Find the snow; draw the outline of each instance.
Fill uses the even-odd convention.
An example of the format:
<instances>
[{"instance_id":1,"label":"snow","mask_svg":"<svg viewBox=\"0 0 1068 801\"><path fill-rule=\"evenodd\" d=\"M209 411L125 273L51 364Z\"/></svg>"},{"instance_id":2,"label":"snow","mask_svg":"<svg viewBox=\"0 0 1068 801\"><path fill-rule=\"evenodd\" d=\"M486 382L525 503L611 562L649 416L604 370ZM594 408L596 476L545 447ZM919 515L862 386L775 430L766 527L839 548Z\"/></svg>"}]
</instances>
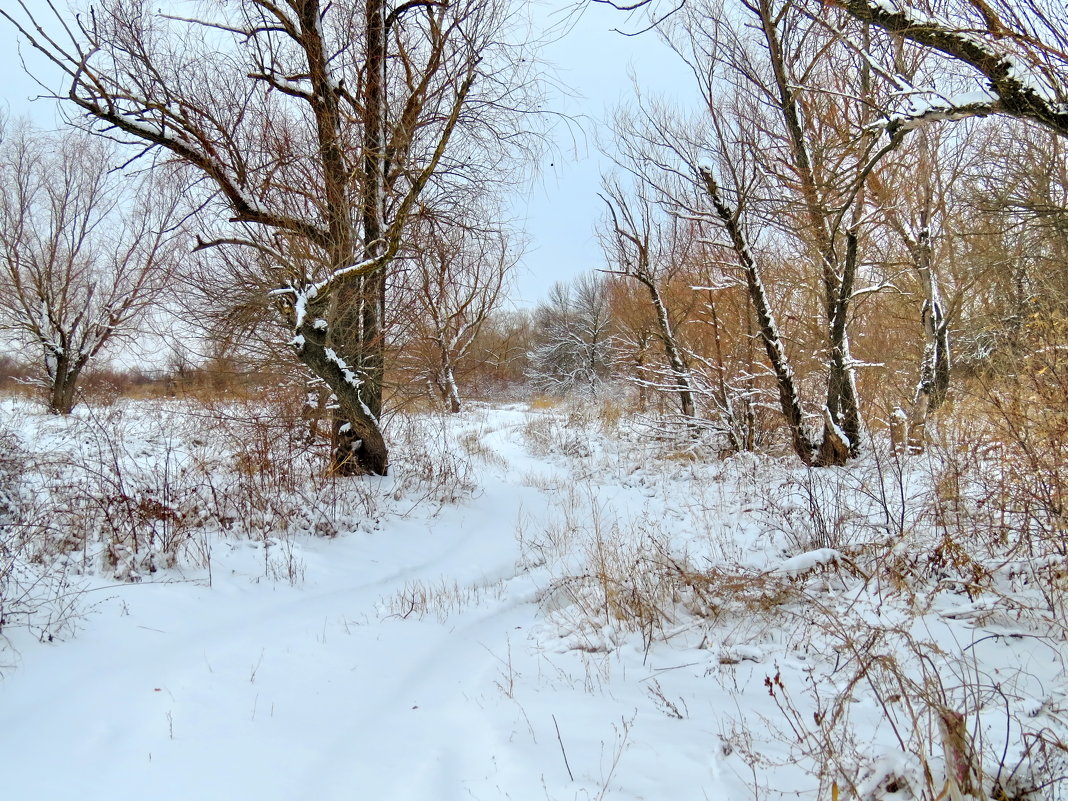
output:
<instances>
[{"instance_id":1,"label":"snow","mask_svg":"<svg viewBox=\"0 0 1068 801\"><path fill-rule=\"evenodd\" d=\"M793 577L799 576L822 566L834 564L842 560L843 556L838 550L830 548L823 548L799 554L786 560L779 566L778 571Z\"/></svg>"},{"instance_id":2,"label":"snow","mask_svg":"<svg viewBox=\"0 0 1068 801\"><path fill-rule=\"evenodd\" d=\"M999 562L1000 591L972 599L953 582L931 582L911 594L858 579L850 567L888 531L872 487L888 466L869 461L852 470L812 471L753 455L703 463L672 460L672 444L602 427L595 407L544 411L475 407L458 416L392 419L392 476L310 487L270 492L270 510L199 531L173 566L138 572L138 583L117 581L101 565L99 549L72 563L71 580L81 587L76 635L56 628L52 642L9 624L0 653L0 750L4 755L4 799L397 799L741 799L779 797L831 798L815 738L828 734L867 799L903 799L923 782L922 755L938 778L943 758L937 741L927 754L903 749L890 724L911 744L906 708L920 707L924 691L960 702L991 751L1018 759L1023 730L1062 730L1064 642L1027 623L1020 578L1064 563ZM96 453L120 454L126 491L143 498L162 464L196 489L209 480L236 510L246 502L230 443L248 438L179 403L87 410L67 420L41 414L21 402L0 401L0 431L15 431L23 452L51 454L48 469L21 471L33 504L56 487L91 478ZM917 458L890 479L903 502L918 505L931 489ZM916 695L906 706L871 692L890 676L895 664ZM869 679L854 681L850 643L862 653ZM821 729L839 696L847 700L839 727ZM668 589L672 559L697 571ZM815 497L834 532L822 530L810 511ZM887 552L886 559L914 556L914 545ZM288 470L299 475L311 464L295 458ZM63 466L64 453L89 467ZM654 601L662 614L644 619Z\"/></svg>"},{"instance_id":3,"label":"snow","mask_svg":"<svg viewBox=\"0 0 1068 801\"><path fill-rule=\"evenodd\" d=\"M333 348L325 348L325 354L328 360L332 362L338 367L347 383L358 389L363 383L356 373L350 367L345 360L340 357Z\"/></svg>"}]
</instances>

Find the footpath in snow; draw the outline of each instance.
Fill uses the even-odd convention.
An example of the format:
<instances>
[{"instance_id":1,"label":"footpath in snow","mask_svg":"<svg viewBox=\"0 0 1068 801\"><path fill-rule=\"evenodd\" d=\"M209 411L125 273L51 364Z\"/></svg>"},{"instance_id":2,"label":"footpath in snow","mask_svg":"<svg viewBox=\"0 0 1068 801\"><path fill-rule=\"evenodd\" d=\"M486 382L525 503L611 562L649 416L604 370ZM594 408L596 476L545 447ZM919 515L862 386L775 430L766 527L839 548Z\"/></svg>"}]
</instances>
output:
<instances>
[{"instance_id":1,"label":"footpath in snow","mask_svg":"<svg viewBox=\"0 0 1068 801\"><path fill-rule=\"evenodd\" d=\"M378 522L330 537L255 540L221 536L211 544L210 569L164 569L136 584L87 577L77 636L40 644L23 632L11 632L0 689L0 797L17 801L152 799L162 801L341 799L570 801L574 799L744 799L787 796L819 797L821 714L849 717L826 752L867 763L861 785L872 799L910 799L893 784L916 774L916 755L900 747L879 700L843 668L853 655L826 644L853 619L905 636L951 644L1006 668L1004 702L1035 716L1053 713L1062 682L1061 653L955 601L932 600L929 617L910 618L850 591L854 558L829 547L790 554L770 532L750 522L745 465L701 472L681 458L644 471L577 434L547 439L537 412L508 408L467 414L454 435L472 444L473 490L454 503L411 505L390 478L377 480ZM652 556L669 563L684 556L693 563L745 566L750 584L729 586L679 567L674 587L642 588L642 567ZM818 603L798 612L789 594L816 581ZM651 597L662 605L643 627ZM833 705L844 686L851 703Z\"/></svg>"}]
</instances>

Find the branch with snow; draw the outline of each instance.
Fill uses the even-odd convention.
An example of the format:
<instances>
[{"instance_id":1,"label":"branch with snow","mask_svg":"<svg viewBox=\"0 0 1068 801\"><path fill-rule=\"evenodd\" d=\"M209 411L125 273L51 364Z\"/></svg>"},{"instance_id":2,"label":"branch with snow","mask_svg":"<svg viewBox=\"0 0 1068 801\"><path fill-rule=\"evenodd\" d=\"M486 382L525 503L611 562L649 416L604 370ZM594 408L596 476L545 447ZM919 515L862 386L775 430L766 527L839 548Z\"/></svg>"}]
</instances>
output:
<instances>
[{"instance_id":1,"label":"branch with snow","mask_svg":"<svg viewBox=\"0 0 1068 801\"><path fill-rule=\"evenodd\" d=\"M984 14L982 20L972 20L968 14L976 9L971 3L956 7L956 17L929 15L904 0L829 0L855 18L971 67L986 84L980 90L916 105L906 112L892 116L887 124L889 132L905 130L932 120L951 120L993 114L1001 114L1037 123L1062 136L1068 137L1068 57L1064 48L1068 32L1059 28L1057 22L1063 23L1063 9L1042 17L1040 7L1031 9L1035 15L1052 21L1043 31L1057 41L1047 41L1024 27L1023 18L1029 11L1007 7L999 13L993 4L983 4ZM1031 5L1044 5L1042 0L1032 0Z\"/></svg>"}]
</instances>

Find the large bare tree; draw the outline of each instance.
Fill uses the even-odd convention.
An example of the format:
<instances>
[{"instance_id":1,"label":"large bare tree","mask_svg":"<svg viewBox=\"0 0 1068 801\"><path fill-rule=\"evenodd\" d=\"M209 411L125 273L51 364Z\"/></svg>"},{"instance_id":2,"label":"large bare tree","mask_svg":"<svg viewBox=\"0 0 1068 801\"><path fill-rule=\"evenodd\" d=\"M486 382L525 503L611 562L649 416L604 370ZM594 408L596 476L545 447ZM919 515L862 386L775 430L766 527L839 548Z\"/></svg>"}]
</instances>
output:
<instances>
[{"instance_id":1,"label":"large bare tree","mask_svg":"<svg viewBox=\"0 0 1068 801\"><path fill-rule=\"evenodd\" d=\"M80 16L64 17L49 2L49 20L20 1L21 14L0 10L22 34L66 73L68 84L64 97L103 129L185 166L212 230L203 232L201 247L245 247L260 254L259 264L272 267L262 277L288 327L299 359L330 387L337 400L334 469L341 474L386 473L389 453L381 430L386 276L422 206L446 196L444 184L484 179L512 151L518 126L514 112L526 112L532 62L513 53L506 30L509 8L505 0L434 0L331 2L320 0L243 0L227 3L178 3L166 14L144 0L102 0Z\"/></svg>"},{"instance_id":2,"label":"large bare tree","mask_svg":"<svg viewBox=\"0 0 1068 801\"><path fill-rule=\"evenodd\" d=\"M114 169L115 151L104 141L73 131L63 135L48 135L23 124L14 129L0 147L0 328L37 352L49 409L56 414L69 414L75 405L77 384L87 364L110 344L128 334L166 288L177 261L178 195L159 178L126 175Z\"/></svg>"}]
</instances>

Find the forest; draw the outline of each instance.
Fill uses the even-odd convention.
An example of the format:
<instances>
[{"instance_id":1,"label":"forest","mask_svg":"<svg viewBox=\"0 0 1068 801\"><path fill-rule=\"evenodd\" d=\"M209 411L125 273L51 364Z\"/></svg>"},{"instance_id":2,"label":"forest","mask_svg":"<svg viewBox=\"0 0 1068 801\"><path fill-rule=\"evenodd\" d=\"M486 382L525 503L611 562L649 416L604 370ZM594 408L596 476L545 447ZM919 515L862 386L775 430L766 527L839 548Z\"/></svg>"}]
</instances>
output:
<instances>
[{"instance_id":1,"label":"forest","mask_svg":"<svg viewBox=\"0 0 1068 801\"><path fill-rule=\"evenodd\" d=\"M40 65L41 102L57 102L65 122L50 128L13 114L0 119L0 644L0 734L13 798L745 799L1027 801L1068 797L1068 12L1059 0L583 0L558 4L548 30L535 4L493 0L108 0L71 6L16 1L0 17ZM532 303L514 302L517 276L538 260L514 200L575 142L591 140L604 155L595 216L584 222L600 246L599 262L573 264ZM617 20L617 48L651 48L688 78L670 97L643 89L643 74L604 120L559 109L567 83L542 54L595 9Z\"/></svg>"}]
</instances>

